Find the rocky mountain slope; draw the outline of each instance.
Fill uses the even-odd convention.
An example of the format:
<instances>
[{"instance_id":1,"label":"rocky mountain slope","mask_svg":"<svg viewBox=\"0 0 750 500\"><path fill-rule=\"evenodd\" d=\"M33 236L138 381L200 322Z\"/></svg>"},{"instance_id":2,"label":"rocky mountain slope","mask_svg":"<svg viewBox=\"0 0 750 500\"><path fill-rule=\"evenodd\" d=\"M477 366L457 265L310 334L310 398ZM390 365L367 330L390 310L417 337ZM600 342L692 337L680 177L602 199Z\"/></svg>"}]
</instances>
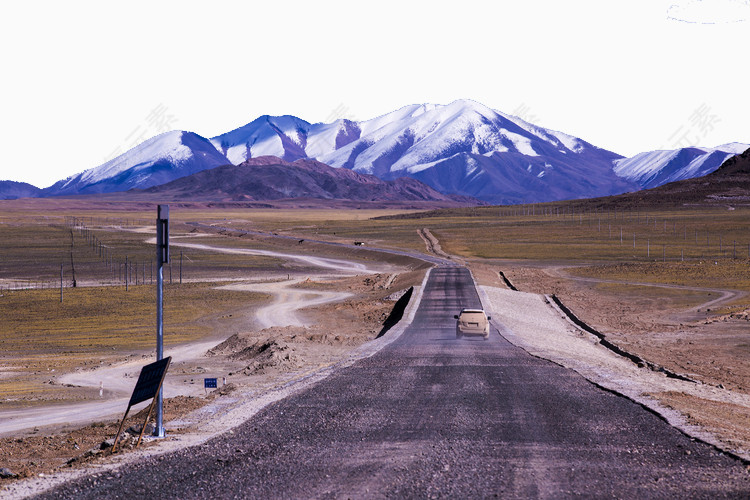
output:
<instances>
[{"instance_id":1,"label":"rocky mountain slope","mask_svg":"<svg viewBox=\"0 0 750 500\"><path fill-rule=\"evenodd\" d=\"M325 200L392 201L429 201L448 202L453 205L475 205L482 202L466 197L442 194L420 182L409 178L400 178L393 181L384 181L372 175L362 174L346 169L334 168L313 160L303 159L290 162L271 156L263 156L247 160L238 165L227 165L203 171L145 190L145 193L157 193L175 199L196 199L216 201L258 201L297 198L311 198Z\"/></svg>"}]
</instances>

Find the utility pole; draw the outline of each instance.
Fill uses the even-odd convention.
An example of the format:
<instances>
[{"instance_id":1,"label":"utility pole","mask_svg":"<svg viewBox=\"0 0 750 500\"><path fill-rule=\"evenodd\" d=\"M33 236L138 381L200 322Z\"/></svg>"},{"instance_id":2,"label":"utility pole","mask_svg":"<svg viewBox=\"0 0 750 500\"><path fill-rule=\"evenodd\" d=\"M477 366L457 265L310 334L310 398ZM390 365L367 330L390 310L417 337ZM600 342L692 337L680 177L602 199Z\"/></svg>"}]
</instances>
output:
<instances>
[{"instance_id":1,"label":"utility pole","mask_svg":"<svg viewBox=\"0 0 750 500\"><path fill-rule=\"evenodd\" d=\"M169 262L169 205L158 205L157 210L156 232L157 232L156 258L157 262L157 361L163 360L163 264ZM160 388L157 398L157 404L156 427L154 431L154 436L160 437L164 437L165 433L163 425L163 388Z\"/></svg>"}]
</instances>

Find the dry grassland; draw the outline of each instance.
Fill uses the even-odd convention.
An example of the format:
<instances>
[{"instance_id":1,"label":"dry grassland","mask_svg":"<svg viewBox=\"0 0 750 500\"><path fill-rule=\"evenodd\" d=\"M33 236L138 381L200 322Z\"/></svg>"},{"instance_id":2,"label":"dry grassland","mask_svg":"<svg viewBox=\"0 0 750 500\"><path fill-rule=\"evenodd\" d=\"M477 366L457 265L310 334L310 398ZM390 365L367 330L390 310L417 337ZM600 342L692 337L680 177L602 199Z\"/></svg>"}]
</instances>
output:
<instances>
[{"instance_id":1,"label":"dry grassland","mask_svg":"<svg viewBox=\"0 0 750 500\"><path fill-rule=\"evenodd\" d=\"M77 392L50 382L56 375L80 367L93 367L119 360L135 352L146 352L154 350L156 325L155 310L155 286L132 286L126 293L124 287L90 287L66 289L61 304L58 290L29 290L5 292L0 299L0 314L3 318L0 340L3 376L0 380L0 392L3 408L36 401L77 399ZM165 285L164 326L165 342L174 345L206 338L216 338L222 324L230 324L230 315L268 300L263 294L214 289L217 284L203 283L187 283L182 285Z\"/></svg>"}]
</instances>

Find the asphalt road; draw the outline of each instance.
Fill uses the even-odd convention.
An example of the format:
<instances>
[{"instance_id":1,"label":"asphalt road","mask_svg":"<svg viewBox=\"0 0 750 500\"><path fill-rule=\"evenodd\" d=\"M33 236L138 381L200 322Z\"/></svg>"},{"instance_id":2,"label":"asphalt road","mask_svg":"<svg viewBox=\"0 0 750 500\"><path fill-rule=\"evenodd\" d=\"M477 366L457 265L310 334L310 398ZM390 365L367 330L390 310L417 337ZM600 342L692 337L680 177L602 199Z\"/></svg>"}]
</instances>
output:
<instances>
[{"instance_id":1,"label":"asphalt road","mask_svg":"<svg viewBox=\"0 0 750 500\"><path fill-rule=\"evenodd\" d=\"M48 498L346 498L377 497L410 498L449 497L554 498L577 497L664 498L747 498L750 494L750 477L744 464L680 433L655 415L628 400L595 387L574 372L533 357L508 343L495 331L488 342L480 338L456 339L454 314L461 308L480 305L469 273L461 267L433 269L414 323L399 339L374 356L341 370L310 388L266 408L237 429L197 447L148 460L134 467L69 483L44 495Z\"/></svg>"}]
</instances>

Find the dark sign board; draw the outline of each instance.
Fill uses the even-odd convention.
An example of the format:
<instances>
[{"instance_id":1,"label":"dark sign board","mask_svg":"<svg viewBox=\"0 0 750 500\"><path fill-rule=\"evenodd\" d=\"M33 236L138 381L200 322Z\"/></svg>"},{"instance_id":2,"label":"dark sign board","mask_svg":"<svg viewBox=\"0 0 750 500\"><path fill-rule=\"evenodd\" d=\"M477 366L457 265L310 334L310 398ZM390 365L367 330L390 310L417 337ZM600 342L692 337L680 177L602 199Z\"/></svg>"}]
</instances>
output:
<instances>
[{"instance_id":1,"label":"dark sign board","mask_svg":"<svg viewBox=\"0 0 750 500\"><path fill-rule=\"evenodd\" d=\"M169 205L157 205L157 219L156 223L157 231L157 259L160 259L162 263L169 263Z\"/></svg>"},{"instance_id":2,"label":"dark sign board","mask_svg":"<svg viewBox=\"0 0 750 500\"><path fill-rule=\"evenodd\" d=\"M217 388L217 378L204 378L204 388Z\"/></svg>"},{"instance_id":3,"label":"dark sign board","mask_svg":"<svg viewBox=\"0 0 750 500\"><path fill-rule=\"evenodd\" d=\"M140 444L143 434L146 428L146 424L151 415L151 413L156 402L156 396L162 384L171 360L171 356L145 366L142 369L132 395L126 411L121 422L112 447L112 452L115 452L125 420L132 406L149 399L153 399L143 424L141 430L136 446Z\"/></svg>"},{"instance_id":4,"label":"dark sign board","mask_svg":"<svg viewBox=\"0 0 750 500\"><path fill-rule=\"evenodd\" d=\"M142 369L130 400L129 407L141 402L155 397L156 396L171 360L171 356L145 366Z\"/></svg>"}]
</instances>

